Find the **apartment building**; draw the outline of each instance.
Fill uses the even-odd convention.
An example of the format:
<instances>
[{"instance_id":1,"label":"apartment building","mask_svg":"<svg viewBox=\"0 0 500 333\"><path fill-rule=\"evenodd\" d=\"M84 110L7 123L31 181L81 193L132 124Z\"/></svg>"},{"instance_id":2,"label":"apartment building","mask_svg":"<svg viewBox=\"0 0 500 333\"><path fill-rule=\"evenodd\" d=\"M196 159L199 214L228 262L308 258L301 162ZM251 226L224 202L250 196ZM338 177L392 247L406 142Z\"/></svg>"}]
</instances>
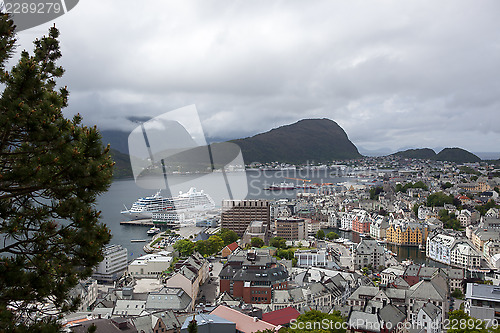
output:
<instances>
[{"instance_id":1,"label":"apartment building","mask_svg":"<svg viewBox=\"0 0 500 333\"><path fill-rule=\"evenodd\" d=\"M268 226L268 230L270 230L270 203L266 200L223 200L222 204L221 225L222 228L226 228L232 230L238 234L241 238L252 221L261 221Z\"/></svg>"},{"instance_id":2,"label":"apartment building","mask_svg":"<svg viewBox=\"0 0 500 333\"><path fill-rule=\"evenodd\" d=\"M293 241L294 240L302 240L307 238L307 234L308 232L306 220L302 218L292 217L285 217L281 218L277 218L275 222L275 228L277 237L281 237L287 240Z\"/></svg>"}]
</instances>

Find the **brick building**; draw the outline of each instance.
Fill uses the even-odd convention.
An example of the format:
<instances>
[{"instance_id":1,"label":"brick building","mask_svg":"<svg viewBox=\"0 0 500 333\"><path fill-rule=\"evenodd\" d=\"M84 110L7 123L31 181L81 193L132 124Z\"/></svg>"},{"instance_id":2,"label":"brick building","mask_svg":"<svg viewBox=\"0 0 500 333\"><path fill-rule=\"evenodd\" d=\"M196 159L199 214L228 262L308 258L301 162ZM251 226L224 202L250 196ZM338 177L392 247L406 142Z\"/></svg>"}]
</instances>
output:
<instances>
[{"instance_id":1,"label":"brick building","mask_svg":"<svg viewBox=\"0 0 500 333\"><path fill-rule=\"evenodd\" d=\"M241 251L229 257L227 262L224 266L220 273L220 293L227 292L231 297L242 299L245 303L250 304L263 303L267 304L271 303L273 290L287 289L288 285L288 273L285 267L277 263L277 259L270 255L268 251L258 251L250 250L248 251Z\"/></svg>"}]
</instances>

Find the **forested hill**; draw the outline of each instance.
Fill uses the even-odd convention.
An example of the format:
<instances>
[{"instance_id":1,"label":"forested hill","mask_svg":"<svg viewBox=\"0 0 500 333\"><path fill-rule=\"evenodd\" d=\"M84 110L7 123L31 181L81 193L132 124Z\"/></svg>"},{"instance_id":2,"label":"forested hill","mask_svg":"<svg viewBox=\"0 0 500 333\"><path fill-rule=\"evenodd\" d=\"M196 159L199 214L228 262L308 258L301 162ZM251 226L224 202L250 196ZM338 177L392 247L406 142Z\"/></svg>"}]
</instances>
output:
<instances>
[{"instance_id":1,"label":"forested hill","mask_svg":"<svg viewBox=\"0 0 500 333\"><path fill-rule=\"evenodd\" d=\"M287 125L247 138L230 141L239 145L242 151L245 163L257 162L269 162L276 161L292 163L320 162L341 159L353 159L362 157L357 148L349 139L344 130L335 122L329 119L304 119L290 125Z\"/></svg>"}]
</instances>

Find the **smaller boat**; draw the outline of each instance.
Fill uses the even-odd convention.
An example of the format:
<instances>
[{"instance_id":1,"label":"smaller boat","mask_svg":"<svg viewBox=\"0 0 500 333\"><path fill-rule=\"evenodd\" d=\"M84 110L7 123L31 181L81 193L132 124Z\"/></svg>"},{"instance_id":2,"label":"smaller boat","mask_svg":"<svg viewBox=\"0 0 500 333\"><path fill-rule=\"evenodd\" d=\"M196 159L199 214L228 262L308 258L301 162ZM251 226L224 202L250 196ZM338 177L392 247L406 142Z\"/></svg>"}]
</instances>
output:
<instances>
[{"instance_id":1,"label":"smaller boat","mask_svg":"<svg viewBox=\"0 0 500 333\"><path fill-rule=\"evenodd\" d=\"M153 227L151 228L147 231L148 236L149 235L154 235L160 232L161 231L160 228L156 227Z\"/></svg>"},{"instance_id":2,"label":"smaller boat","mask_svg":"<svg viewBox=\"0 0 500 333\"><path fill-rule=\"evenodd\" d=\"M266 189L269 190L273 191L286 190L292 190L296 189L296 186L292 183L281 182L280 184L276 184L274 183Z\"/></svg>"}]
</instances>

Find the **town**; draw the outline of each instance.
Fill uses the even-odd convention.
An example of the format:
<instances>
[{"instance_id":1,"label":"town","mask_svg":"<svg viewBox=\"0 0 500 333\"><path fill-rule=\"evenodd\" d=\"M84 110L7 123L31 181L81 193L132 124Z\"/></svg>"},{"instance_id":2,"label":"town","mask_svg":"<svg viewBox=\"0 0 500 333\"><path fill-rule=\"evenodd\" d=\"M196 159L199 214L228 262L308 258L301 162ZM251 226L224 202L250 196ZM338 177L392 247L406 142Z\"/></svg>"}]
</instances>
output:
<instances>
[{"instance_id":1,"label":"town","mask_svg":"<svg viewBox=\"0 0 500 333\"><path fill-rule=\"evenodd\" d=\"M388 156L344 162L334 161L331 166L317 166L324 172L339 172L349 180L338 184L322 184L296 193L295 198L270 200L223 200L220 215L199 228L201 232L189 235L178 230L167 230L156 234L146 247L149 253L129 262L126 248L115 244L106 246L104 260L97 268L92 278L79 284L72 293L82 299L79 311L66 316L63 321L68 331L83 332L93 325L126 332L187 332L194 321L201 332L244 332L277 331L283 328L298 331L309 329L310 318L327 319L349 332L439 332L453 329L453 318L479 319L482 327L496 327L500 314L500 171L494 163L481 162L464 164ZM293 166L274 164L248 166L270 170L288 169ZM333 331L333 327L318 327Z\"/></svg>"}]
</instances>

